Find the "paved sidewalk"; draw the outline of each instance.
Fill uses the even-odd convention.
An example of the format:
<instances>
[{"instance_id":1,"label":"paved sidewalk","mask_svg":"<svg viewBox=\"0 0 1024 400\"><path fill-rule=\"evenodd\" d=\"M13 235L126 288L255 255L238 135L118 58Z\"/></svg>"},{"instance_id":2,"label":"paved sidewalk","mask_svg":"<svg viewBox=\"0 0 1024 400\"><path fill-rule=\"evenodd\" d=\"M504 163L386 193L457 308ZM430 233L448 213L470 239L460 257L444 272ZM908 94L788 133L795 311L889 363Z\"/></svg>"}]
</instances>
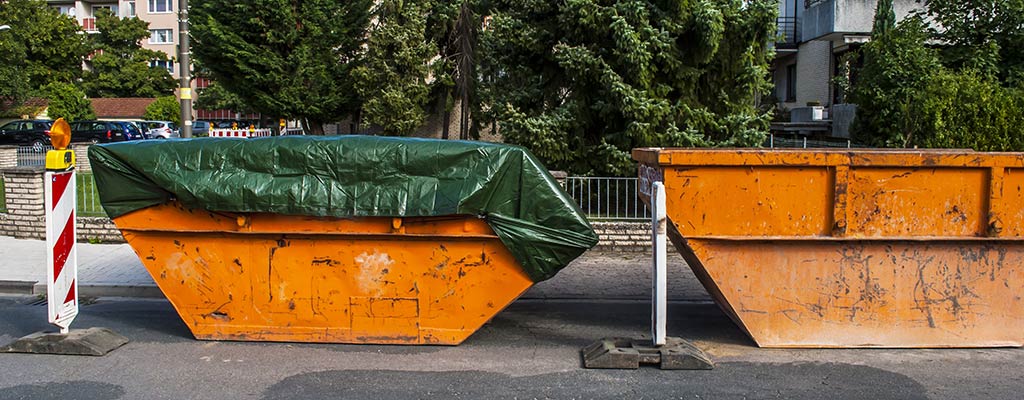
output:
<instances>
[{"instance_id":1,"label":"paved sidewalk","mask_svg":"<svg viewBox=\"0 0 1024 400\"><path fill-rule=\"evenodd\" d=\"M614 300L635 299L650 299L650 279L649 255L645 253L619 253L592 251L580 257L552 279L538 284L522 297L530 299L595 299ZM156 285L128 244L98 244L78 243L79 291L82 296L163 297ZM0 293L41 294L46 292L45 241L16 239L0 236ZM678 254L669 252L669 299L679 301L710 301L709 297Z\"/></svg>"},{"instance_id":2,"label":"paved sidewalk","mask_svg":"<svg viewBox=\"0 0 1024 400\"><path fill-rule=\"evenodd\" d=\"M84 296L162 297L154 282L128 244L98 244L78 243L79 291ZM45 241L18 239L7 237L0 237L0 281L8 281L9 292L24 292L25 288L34 286L33 294L45 293L46 273L45 267L46 253Z\"/></svg>"}]
</instances>

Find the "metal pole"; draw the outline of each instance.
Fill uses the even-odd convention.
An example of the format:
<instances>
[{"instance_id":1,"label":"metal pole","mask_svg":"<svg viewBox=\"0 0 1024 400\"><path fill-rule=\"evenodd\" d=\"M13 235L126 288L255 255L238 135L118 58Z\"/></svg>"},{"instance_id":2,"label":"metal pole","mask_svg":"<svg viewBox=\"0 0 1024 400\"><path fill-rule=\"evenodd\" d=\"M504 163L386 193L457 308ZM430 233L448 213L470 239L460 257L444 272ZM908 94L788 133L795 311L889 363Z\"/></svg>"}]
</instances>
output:
<instances>
[{"instance_id":1,"label":"metal pole","mask_svg":"<svg viewBox=\"0 0 1024 400\"><path fill-rule=\"evenodd\" d=\"M186 138L192 137L192 100L190 68L191 70L188 18L188 0L179 0L179 61L181 116L181 137Z\"/></svg>"},{"instance_id":2,"label":"metal pole","mask_svg":"<svg viewBox=\"0 0 1024 400\"><path fill-rule=\"evenodd\" d=\"M651 204L653 209L652 216L652 237L653 241L652 278L652 341L654 346L666 345L667 297L667 267L666 263L667 253L667 245L666 241L667 231L666 196L664 185L660 182L654 182L652 186Z\"/></svg>"}]
</instances>

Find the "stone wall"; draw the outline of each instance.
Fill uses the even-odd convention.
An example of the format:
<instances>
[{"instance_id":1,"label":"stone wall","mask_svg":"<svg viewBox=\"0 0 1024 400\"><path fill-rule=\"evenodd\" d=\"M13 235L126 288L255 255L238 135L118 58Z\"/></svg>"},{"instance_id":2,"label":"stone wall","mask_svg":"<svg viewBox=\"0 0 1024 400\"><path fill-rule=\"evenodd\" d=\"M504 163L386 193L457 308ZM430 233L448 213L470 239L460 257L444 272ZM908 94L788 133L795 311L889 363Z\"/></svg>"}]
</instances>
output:
<instances>
[{"instance_id":1,"label":"stone wall","mask_svg":"<svg viewBox=\"0 0 1024 400\"><path fill-rule=\"evenodd\" d=\"M23 239L45 239L44 178L44 169L40 167L15 167L3 169L4 190L7 212L0 214L0 234ZM102 242L124 242L123 237L119 231L107 217L80 217L76 219L77 234L79 241Z\"/></svg>"},{"instance_id":2,"label":"stone wall","mask_svg":"<svg viewBox=\"0 0 1024 400\"><path fill-rule=\"evenodd\" d=\"M0 146L0 169L12 168L17 166L17 146L10 146L6 145L4 146Z\"/></svg>"},{"instance_id":3,"label":"stone wall","mask_svg":"<svg viewBox=\"0 0 1024 400\"><path fill-rule=\"evenodd\" d=\"M78 217L76 223L78 240L85 242L120 243L126 242L123 235L116 227L108 217Z\"/></svg>"},{"instance_id":4,"label":"stone wall","mask_svg":"<svg viewBox=\"0 0 1024 400\"><path fill-rule=\"evenodd\" d=\"M0 229L8 236L27 239L45 239L45 219L43 187L43 167L16 167L3 169L4 189L7 212L0 220Z\"/></svg>"},{"instance_id":5,"label":"stone wall","mask_svg":"<svg viewBox=\"0 0 1024 400\"><path fill-rule=\"evenodd\" d=\"M597 250L619 252L642 252L649 251L651 247L651 226L649 222L592 222L591 224L600 238L600 242L596 248Z\"/></svg>"},{"instance_id":6,"label":"stone wall","mask_svg":"<svg viewBox=\"0 0 1024 400\"><path fill-rule=\"evenodd\" d=\"M90 144L77 143L71 145L70 149L74 151L76 159L76 165L75 167L78 172L91 172L91 167L88 160L88 151Z\"/></svg>"}]
</instances>

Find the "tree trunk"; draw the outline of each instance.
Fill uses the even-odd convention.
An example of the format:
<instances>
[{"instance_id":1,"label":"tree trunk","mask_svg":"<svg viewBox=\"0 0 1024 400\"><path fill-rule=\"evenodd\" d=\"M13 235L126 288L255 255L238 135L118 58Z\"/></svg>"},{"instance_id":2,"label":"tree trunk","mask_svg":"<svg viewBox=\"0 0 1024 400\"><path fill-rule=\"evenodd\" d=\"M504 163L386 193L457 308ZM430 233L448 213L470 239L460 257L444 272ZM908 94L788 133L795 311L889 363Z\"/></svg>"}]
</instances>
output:
<instances>
[{"instance_id":1,"label":"tree trunk","mask_svg":"<svg viewBox=\"0 0 1024 400\"><path fill-rule=\"evenodd\" d=\"M449 128L451 117L451 113L447 106L447 96L439 96L438 101L438 110L440 110L442 117L441 121L442 127L442 133L441 138L445 140L449 139L450 130Z\"/></svg>"},{"instance_id":2,"label":"tree trunk","mask_svg":"<svg viewBox=\"0 0 1024 400\"><path fill-rule=\"evenodd\" d=\"M324 134L323 123L319 121L315 121L308 119L302 119L303 128L307 135L314 135L323 136Z\"/></svg>"},{"instance_id":3,"label":"tree trunk","mask_svg":"<svg viewBox=\"0 0 1024 400\"><path fill-rule=\"evenodd\" d=\"M470 130L470 120L469 99L469 95L468 90L459 101L461 101L460 112L460 138L463 140L467 140L471 139Z\"/></svg>"}]
</instances>

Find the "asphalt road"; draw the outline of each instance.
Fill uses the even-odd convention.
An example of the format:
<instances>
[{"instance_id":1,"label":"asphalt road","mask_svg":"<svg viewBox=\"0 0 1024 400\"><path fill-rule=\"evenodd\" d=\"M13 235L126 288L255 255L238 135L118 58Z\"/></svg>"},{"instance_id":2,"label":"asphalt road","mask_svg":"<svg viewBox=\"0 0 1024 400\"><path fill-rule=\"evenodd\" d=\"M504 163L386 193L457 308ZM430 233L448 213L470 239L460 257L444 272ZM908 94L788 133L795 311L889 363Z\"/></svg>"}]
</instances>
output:
<instances>
[{"instance_id":1,"label":"asphalt road","mask_svg":"<svg viewBox=\"0 0 1024 400\"><path fill-rule=\"evenodd\" d=\"M672 303L670 309L669 334L692 339L719 363L714 371L664 371L648 367L637 370L583 370L578 349L603 336L639 336L647 330L649 305L642 302L518 301L460 346L438 347L220 342L194 340L166 301L104 298L84 307L74 327L108 326L133 341L103 358L0 353L0 399L427 399L672 399L1019 399L1024 389L1024 349L918 350L760 350L713 305L705 303ZM32 297L0 297L0 344L47 327L45 306L31 304Z\"/></svg>"}]
</instances>

